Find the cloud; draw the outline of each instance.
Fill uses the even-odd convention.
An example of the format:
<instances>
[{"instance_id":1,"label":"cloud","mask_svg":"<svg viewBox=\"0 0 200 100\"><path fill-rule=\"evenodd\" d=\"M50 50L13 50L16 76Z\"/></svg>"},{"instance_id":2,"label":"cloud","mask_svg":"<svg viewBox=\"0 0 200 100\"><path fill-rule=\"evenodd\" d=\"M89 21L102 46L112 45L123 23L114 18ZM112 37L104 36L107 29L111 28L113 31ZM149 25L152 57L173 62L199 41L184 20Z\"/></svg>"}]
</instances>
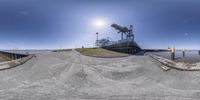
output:
<instances>
[{"instance_id":1,"label":"cloud","mask_svg":"<svg viewBox=\"0 0 200 100\"><path fill-rule=\"evenodd\" d=\"M22 11L21 14L25 16L28 16L30 14L26 11Z\"/></svg>"}]
</instances>

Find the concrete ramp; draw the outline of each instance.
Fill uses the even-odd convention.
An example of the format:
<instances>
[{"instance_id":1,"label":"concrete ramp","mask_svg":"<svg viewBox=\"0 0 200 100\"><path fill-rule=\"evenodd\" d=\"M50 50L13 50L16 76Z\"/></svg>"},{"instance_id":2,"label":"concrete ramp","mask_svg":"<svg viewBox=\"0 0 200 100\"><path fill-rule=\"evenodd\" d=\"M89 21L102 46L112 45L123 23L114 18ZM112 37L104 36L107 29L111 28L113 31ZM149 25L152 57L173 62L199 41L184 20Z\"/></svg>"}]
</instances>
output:
<instances>
[{"instance_id":1,"label":"concrete ramp","mask_svg":"<svg viewBox=\"0 0 200 100\"><path fill-rule=\"evenodd\" d=\"M97 58L84 56L80 54L73 50L74 51L62 52L53 52L35 55L38 57L32 59L20 66L9 70L5 70L0 72L0 98L5 100L12 99L19 100L23 99L34 100L87 100L141 100L198 100L200 91L199 81L200 73L196 72L186 72L174 70L170 70L166 72L162 71L153 60L146 56L132 56L120 58Z\"/></svg>"}]
</instances>

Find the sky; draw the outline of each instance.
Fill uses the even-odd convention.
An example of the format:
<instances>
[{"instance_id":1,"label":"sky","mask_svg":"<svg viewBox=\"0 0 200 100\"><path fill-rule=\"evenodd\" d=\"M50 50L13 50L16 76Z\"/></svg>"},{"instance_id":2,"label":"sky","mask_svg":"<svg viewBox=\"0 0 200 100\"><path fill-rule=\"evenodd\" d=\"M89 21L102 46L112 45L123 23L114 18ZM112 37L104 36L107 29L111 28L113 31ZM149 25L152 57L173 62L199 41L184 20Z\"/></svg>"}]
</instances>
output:
<instances>
[{"instance_id":1,"label":"sky","mask_svg":"<svg viewBox=\"0 0 200 100\"><path fill-rule=\"evenodd\" d=\"M114 23L125 26L133 25L133 32L135 36L135 40L142 48L161 49L165 49L169 47L175 47L178 49L200 49L200 5L200 0L0 0L0 49L49 49L72 48L77 48L82 46L87 47L93 47L96 39L96 32L99 32L99 38L105 38L109 37L113 42L121 38L115 29L109 26Z\"/></svg>"}]
</instances>

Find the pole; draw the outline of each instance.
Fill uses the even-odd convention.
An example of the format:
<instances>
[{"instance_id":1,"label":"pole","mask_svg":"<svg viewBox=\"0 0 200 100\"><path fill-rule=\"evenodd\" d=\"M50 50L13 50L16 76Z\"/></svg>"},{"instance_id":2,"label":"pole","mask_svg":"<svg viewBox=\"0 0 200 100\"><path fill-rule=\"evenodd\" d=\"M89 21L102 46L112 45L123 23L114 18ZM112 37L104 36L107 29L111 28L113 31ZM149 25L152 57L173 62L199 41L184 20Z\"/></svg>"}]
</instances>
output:
<instances>
[{"instance_id":1,"label":"pole","mask_svg":"<svg viewBox=\"0 0 200 100\"><path fill-rule=\"evenodd\" d=\"M172 48L171 51L171 60L175 60L175 48Z\"/></svg>"},{"instance_id":2,"label":"pole","mask_svg":"<svg viewBox=\"0 0 200 100\"><path fill-rule=\"evenodd\" d=\"M131 35L133 40L134 40L133 27L133 25L130 25L129 30L129 38L131 38Z\"/></svg>"},{"instance_id":3,"label":"pole","mask_svg":"<svg viewBox=\"0 0 200 100\"><path fill-rule=\"evenodd\" d=\"M123 40L123 33L121 33L121 40Z\"/></svg>"},{"instance_id":4,"label":"pole","mask_svg":"<svg viewBox=\"0 0 200 100\"><path fill-rule=\"evenodd\" d=\"M200 49L198 53L199 53L199 57L200 55Z\"/></svg>"},{"instance_id":5,"label":"pole","mask_svg":"<svg viewBox=\"0 0 200 100\"><path fill-rule=\"evenodd\" d=\"M96 39L97 43L97 48L98 46L98 35L99 33L98 32L96 33L97 37L97 41Z\"/></svg>"},{"instance_id":6,"label":"pole","mask_svg":"<svg viewBox=\"0 0 200 100\"><path fill-rule=\"evenodd\" d=\"M185 58L185 50L182 51L183 55L183 58Z\"/></svg>"}]
</instances>

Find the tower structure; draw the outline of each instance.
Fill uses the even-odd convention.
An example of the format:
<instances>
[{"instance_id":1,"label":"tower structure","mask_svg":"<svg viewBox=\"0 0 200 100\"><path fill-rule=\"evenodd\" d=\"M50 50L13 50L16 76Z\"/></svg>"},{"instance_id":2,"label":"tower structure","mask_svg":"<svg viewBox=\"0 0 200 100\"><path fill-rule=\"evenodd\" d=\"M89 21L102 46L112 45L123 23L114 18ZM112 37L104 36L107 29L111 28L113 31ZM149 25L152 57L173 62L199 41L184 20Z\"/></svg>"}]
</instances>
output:
<instances>
[{"instance_id":1,"label":"tower structure","mask_svg":"<svg viewBox=\"0 0 200 100\"><path fill-rule=\"evenodd\" d=\"M134 41L133 26L134 25L130 25L128 35L128 39L130 39Z\"/></svg>"}]
</instances>

